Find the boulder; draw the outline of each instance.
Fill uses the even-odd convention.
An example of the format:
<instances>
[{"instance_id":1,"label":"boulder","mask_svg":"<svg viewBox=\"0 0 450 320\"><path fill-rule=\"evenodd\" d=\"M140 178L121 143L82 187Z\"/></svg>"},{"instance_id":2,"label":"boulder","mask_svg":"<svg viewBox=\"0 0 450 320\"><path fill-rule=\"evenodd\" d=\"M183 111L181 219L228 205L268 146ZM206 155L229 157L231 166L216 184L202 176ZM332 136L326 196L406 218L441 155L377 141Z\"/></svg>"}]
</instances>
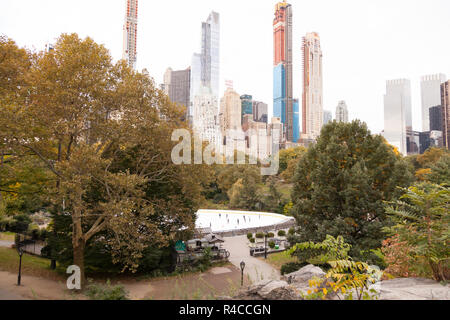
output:
<instances>
[{"instance_id":1,"label":"boulder","mask_svg":"<svg viewBox=\"0 0 450 320\"><path fill-rule=\"evenodd\" d=\"M416 278L397 278L395 279L381 281L370 286L371 289L375 289L379 294L379 299L382 300L450 300L450 285L443 285L430 279Z\"/></svg>"},{"instance_id":2,"label":"boulder","mask_svg":"<svg viewBox=\"0 0 450 320\"><path fill-rule=\"evenodd\" d=\"M301 284L305 284L308 285L309 279L310 281L313 277L324 278L325 276L325 272L319 267L309 264L296 271L282 276L281 279L286 281L289 283Z\"/></svg>"},{"instance_id":3,"label":"boulder","mask_svg":"<svg viewBox=\"0 0 450 320\"><path fill-rule=\"evenodd\" d=\"M303 299L299 293L285 281L275 280L266 280L255 284L244 290L234 297L234 299L239 300L299 300Z\"/></svg>"}]
</instances>

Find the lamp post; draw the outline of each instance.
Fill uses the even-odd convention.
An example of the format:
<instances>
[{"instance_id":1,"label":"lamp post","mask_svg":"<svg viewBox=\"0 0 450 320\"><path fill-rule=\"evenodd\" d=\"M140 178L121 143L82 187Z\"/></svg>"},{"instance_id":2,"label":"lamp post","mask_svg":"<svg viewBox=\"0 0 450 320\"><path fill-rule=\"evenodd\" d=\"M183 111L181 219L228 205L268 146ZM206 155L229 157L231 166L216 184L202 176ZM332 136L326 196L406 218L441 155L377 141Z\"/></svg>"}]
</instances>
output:
<instances>
[{"instance_id":1,"label":"lamp post","mask_svg":"<svg viewBox=\"0 0 450 320\"><path fill-rule=\"evenodd\" d=\"M243 286L243 275L245 266L245 262L243 260L240 264L241 272L241 286Z\"/></svg>"},{"instance_id":2,"label":"lamp post","mask_svg":"<svg viewBox=\"0 0 450 320\"><path fill-rule=\"evenodd\" d=\"M18 281L17 285L20 286L21 284L21 263L23 254L23 250L21 246L19 244L18 253L20 258L19 262L19 266Z\"/></svg>"},{"instance_id":3,"label":"lamp post","mask_svg":"<svg viewBox=\"0 0 450 320\"><path fill-rule=\"evenodd\" d=\"M264 236L264 258L267 259L267 233L265 233Z\"/></svg>"}]
</instances>

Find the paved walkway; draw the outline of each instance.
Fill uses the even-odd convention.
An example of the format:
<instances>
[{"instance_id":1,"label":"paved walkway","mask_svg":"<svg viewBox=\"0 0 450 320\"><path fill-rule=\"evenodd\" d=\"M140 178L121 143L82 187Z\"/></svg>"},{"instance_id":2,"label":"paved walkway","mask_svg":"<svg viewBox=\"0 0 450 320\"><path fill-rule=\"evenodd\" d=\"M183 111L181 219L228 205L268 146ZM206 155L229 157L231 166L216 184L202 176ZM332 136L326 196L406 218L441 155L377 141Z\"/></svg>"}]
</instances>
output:
<instances>
[{"instance_id":1,"label":"paved walkway","mask_svg":"<svg viewBox=\"0 0 450 320\"><path fill-rule=\"evenodd\" d=\"M14 243L14 241L0 240L0 247L11 247Z\"/></svg>"},{"instance_id":2,"label":"paved walkway","mask_svg":"<svg viewBox=\"0 0 450 320\"><path fill-rule=\"evenodd\" d=\"M267 263L261 260L254 257L250 256L247 237L245 236L226 237L224 238L225 242L224 241L223 247L229 251L230 253L229 261L239 269L241 261L244 261L246 265L244 271L245 274L249 277L252 282L258 282L262 280L273 279L280 279L280 274L278 270L277 270Z\"/></svg>"}]
</instances>

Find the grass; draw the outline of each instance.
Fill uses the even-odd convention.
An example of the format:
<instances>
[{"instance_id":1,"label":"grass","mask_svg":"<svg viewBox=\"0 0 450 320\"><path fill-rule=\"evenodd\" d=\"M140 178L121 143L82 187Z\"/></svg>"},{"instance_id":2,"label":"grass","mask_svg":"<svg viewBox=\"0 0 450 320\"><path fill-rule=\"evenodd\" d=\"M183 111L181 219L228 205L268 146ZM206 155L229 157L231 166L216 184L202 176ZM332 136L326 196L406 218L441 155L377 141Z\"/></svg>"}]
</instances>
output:
<instances>
[{"instance_id":1,"label":"grass","mask_svg":"<svg viewBox=\"0 0 450 320\"><path fill-rule=\"evenodd\" d=\"M292 257L288 254L285 252L278 252L280 253L275 253L268 255L267 256L267 260L264 261L266 262L273 266L275 269L280 270L282 265L286 263L293 262L297 262L297 261L296 257ZM264 260L264 258L260 256L259 260L260 259Z\"/></svg>"},{"instance_id":2,"label":"grass","mask_svg":"<svg viewBox=\"0 0 450 320\"><path fill-rule=\"evenodd\" d=\"M57 270L50 270L50 260L35 256L31 255L25 253L22 257L22 273L28 275L33 276L40 277L53 280L59 280L63 279L64 270L63 270L57 266ZM9 272L13 273L17 273L19 266L19 257L17 252L15 249L7 248L0 247L0 270Z\"/></svg>"},{"instance_id":3,"label":"grass","mask_svg":"<svg viewBox=\"0 0 450 320\"><path fill-rule=\"evenodd\" d=\"M10 241L14 241L15 239L15 233L11 232L0 232L0 240Z\"/></svg>"}]
</instances>

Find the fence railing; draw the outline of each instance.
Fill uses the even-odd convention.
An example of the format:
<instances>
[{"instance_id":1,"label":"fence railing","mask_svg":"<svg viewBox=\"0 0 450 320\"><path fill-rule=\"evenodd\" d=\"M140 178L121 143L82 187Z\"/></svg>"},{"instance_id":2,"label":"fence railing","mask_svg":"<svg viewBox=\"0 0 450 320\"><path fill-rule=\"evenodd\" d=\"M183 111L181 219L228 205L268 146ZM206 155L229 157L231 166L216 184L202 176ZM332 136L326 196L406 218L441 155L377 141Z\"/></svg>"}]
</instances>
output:
<instances>
[{"instance_id":1,"label":"fence railing","mask_svg":"<svg viewBox=\"0 0 450 320\"><path fill-rule=\"evenodd\" d=\"M45 241L33 239L33 237L29 235L21 234L16 233L15 238L15 245L16 249L21 248L24 252L35 255L41 256L41 252L42 250L47 244Z\"/></svg>"}]
</instances>

